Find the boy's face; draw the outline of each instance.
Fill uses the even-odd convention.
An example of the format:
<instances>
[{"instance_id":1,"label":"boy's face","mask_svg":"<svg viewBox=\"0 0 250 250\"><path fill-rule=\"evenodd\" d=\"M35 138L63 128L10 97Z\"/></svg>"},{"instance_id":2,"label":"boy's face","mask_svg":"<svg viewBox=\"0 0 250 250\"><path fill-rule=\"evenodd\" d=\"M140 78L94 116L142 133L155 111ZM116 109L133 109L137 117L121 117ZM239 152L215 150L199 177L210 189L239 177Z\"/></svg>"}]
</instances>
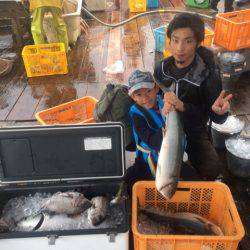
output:
<instances>
[{"instance_id":1,"label":"boy's face","mask_svg":"<svg viewBox=\"0 0 250 250\"><path fill-rule=\"evenodd\" d=\"M176 30L171 34L170 45L170 46L172 53L172 54L175 59L175 63L178 68L183 68L189 66L192 62L195 56L197 46L197 42L194 36L194 35L193 31L189 28L180 28Z\"/></svg>"},{"instance_id":2,"label":"boy's face","mask_svg":"<svg viewBox=\"0 0 250 250\"><path fill-rule=\"evenodd\" d=\"M131 96L134 101L139 105L147 109L153 108L155 107L157 98L156 97L159 89L157 85L155 85L155 86L153 89L145 88L140 89L133 92Z\"/></svg>"}]
</instances>

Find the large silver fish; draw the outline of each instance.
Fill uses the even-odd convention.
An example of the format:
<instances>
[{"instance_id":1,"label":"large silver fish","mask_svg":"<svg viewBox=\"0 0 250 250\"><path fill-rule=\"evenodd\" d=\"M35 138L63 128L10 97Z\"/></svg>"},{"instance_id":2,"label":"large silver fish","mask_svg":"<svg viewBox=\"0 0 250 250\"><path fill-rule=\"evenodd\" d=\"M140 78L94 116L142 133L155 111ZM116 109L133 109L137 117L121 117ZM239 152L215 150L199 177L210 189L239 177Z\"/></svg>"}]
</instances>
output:
<instances>
[{"instance_id":1,"label":"large silver fish","mask_svg":"<svg viewBox=\"0 0 250 250\"><path fill-rule=\"evenodd\" d=\"M165 125L165 129L163 129L163 139L158 160L156 173L156 177L155 181L157 190L165 197L169 199L173 196L176 190L180 173L184 150L184 134L182 126L179 115L179 113L174 109L168 113L167 119Z\"/></svg>"},{"instance_id":2,"label":"large silver fish","mask_svg":"<svg viewBox=\"0 0 250 250\"><path fill-rule=\"evenodd\" d=\"M77 192L72 192L68 191L70 192L59 192L55 193L52 197L48 198L42 206L42 210L53 212L60 214L64 213L70 215L79 214L81 213L90 207L91 207L92 203L81 193Z\"/></svg>"},{"instance_id":3,"label":"large silver fish","mask_svg":"<svg viewBox=\"0 0 250 250\"><path fill-rule=\"evenodd\" d=\"M161 211L154 211L151 209L140 209L138 220L138 228L142 233L151 234L163 234L186 235L214 235L221 236L224 234L219 227L210 221L196 214L187 212L177 213L165 213Z\"/></svg>"}]
</instances>

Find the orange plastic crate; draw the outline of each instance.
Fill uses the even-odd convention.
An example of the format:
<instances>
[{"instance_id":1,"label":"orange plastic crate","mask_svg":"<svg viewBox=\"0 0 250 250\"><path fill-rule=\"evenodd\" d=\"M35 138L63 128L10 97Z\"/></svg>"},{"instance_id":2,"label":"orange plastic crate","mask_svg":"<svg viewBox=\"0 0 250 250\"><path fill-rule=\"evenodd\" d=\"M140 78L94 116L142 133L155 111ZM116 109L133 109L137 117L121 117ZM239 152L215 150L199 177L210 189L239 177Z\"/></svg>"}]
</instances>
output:
<instances>
[{"instance_id":1,"label":"orange plastic crate","mask_svg":"<svg viewBox=\"0 0 250 250\"><path fill-rule=\"evenodd\" d=\"M56 106L52 108L41 111L35 114L35 116L38 122L43 125L66 124L76 124L89 123L93 123L95 122L93 118L93 112L95 105L97 102L96 98L89 96L87 96L82 98Z\"/></svg>"},{"instance_id":2,"label":"orange plastic crate","mask_svg":"<svg viewBox=\"0 0 250 250\"><path fill-rule=\"evenodd\" d=\"M147 0L129 0L129 6L130 12L145 12L147 7Z\"/></svg>"},{"instance_id":3,"label":"orange plastic crate","mask_svg":"<svg viewBox=\"0 0 250 250\"><path fill-rule=\"evenodd\" d=\"M165 199L157 190L154 181L140 181L133 186L132 205L132 228L134 240L134 249L137 250L236 250L239 242L243 237L245 232L238 213L229 188L224 183L212 182L178 182L178 188L174 196L169 200ZM137 221L138 207L152 207L164 209L168 212L189 212L198 214L212 221L222 229L224 236L173 235L148 235L139 233L137 229Z\"/></svg>"},{"instance_id":4,"label":"orange plastic crate","mask_svg":"<svg viewBox=\"0 0 250 250\"><path fill-rule=\"evenodd\" d=\"M201 44L202 46L211 47L213 43L214 36L214 32L211 30L207 28L205 28L205 38L203 42ZM165 45L165 50L164 48L163 54L164 58L169 57L167 56L171 56L171 51L169 45L170 40L169 39L166 34L166 36ZM167 27L169 26L166 26L166 32L167 34Z\"/></svg>"},{"instance_id":5,"label":"orange plastic crate","mask_svg":"<svg viewBox=\"0 0 250 250\"><path fill-rule=\"evenodd\" d=\"M250 9L245 9L247 10L243 10L219 14L216 16L215 31L214 43L230 51L233 51L241 49L250 47Z\"/></svg>"},{"instance_id":6,"label":"orange plastic crate","mask_svg":"<svg viewBox=\"0 0 250 250\"><path fill-rule=\"evenodd\" d=\"M50 44L44 44L32 45L28 45L23 48L22 55L26 71L28 77L32 77L49 75L62 74L67 74L68 70L67 59L64 44L62 43L54 43Z\"/></svg>"}]
</instances>

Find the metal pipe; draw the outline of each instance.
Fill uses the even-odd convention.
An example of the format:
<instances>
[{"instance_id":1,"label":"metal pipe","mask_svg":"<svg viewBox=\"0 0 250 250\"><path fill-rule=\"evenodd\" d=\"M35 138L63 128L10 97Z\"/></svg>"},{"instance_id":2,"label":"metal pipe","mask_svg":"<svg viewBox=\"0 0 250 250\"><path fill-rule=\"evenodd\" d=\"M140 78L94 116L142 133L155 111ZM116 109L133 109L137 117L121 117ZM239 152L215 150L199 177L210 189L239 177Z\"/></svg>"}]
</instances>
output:
<instances>
[{"instance_id":1,"label":"metal pipe","mask_svg":"<svg viewBox=\"0 0 250 250\"><path fill-rule=\"evenodd\" d=\"M142 17L146 15L154 14L159 13L182 13L197 14L202 17L210 20L214 20L215 18L211 16L204 14L198 13L191 11L187 11L171 9L162 9L150 11L144 12L136 15L130 18L118 23L114 24L106 23L97 18L96 16L92 14L89 10L82 6L82 11L83 11L89 15L91 17L100 23L106 26L113 28L123 25L134 20L135 19Z\"/></svg>"}]
</instances>

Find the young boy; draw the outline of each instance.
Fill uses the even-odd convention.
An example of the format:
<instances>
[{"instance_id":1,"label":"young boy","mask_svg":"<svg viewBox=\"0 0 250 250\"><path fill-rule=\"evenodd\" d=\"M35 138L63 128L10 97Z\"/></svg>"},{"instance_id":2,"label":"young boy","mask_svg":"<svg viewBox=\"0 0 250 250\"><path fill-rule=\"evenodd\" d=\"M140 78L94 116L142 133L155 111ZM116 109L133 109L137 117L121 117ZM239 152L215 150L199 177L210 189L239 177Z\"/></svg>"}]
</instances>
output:
<instances>
[{"instance_id":1,"label":"young boy","mask_svg":"<svg viewBox=\"0 0 250 250\"><path fill-rule=\"evenodd\" d=\"M128 80L129 88L129 94L135 103L130 109L129 113L131 120L135 140L136 144L136 161L141 167L137 174L139 179L153 179L155 176L156 167L158 158L158 154L160 150L162 139L162 127L164 126L166 118L162 114L162 109L164 105L163 101L160 95L158 95L159 87L155 83L152 74L149 72L144 72L139 70L135 70L131 75Z\"/></svg>"}]
</instances>

